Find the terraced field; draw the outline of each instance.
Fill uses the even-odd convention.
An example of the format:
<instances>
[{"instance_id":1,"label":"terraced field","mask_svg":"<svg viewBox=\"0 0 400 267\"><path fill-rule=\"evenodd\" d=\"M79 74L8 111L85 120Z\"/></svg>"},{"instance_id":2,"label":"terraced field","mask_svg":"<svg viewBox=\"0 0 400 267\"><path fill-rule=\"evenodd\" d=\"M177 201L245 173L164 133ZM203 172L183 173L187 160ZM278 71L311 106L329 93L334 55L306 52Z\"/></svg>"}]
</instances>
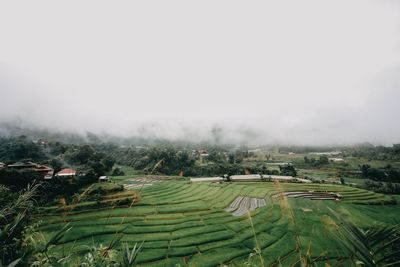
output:
<instances>
[{"instance_id":1,"label":"terraced field","mask_svg":"<svg viewBox=\"0 0 400 267\"><path fill-rule=\"evenodd\" d=\"M290 266L299 260L299 247L307 248L311 244L311 256L322 263L328 263L332 265L342 264L346 266L348 254L343 246L331 240L328 227L331 221L328 206L363 225L367 225L376 221L392 223L392 218L400 215L398 205L363 205L390 201L390 197L359 189L335 185L275 183L269 182L240 183L191 183L184 179L154 183L140 190L141 199L132 205L75 211L64 214L54 211L42 217L40 229L45 235L50 236L68 221L73 228L53 250L60 251L72 248L80 253L84 253L87 249L86 245L102 243L105 247L122 234L122 238L116 249L122 248L122 241L132 245L145 240L143 251L139 255L138 262L143 266L217 266L224 263L230 266L242 266L257 246L261 249L261 255L265 266L274 265L279 258L284 266ZM302 198L272 198L271 195L284 191L312 191L317 192L333 192L343 195L341 201L325 200L314 200ZM256 264L260 261L258 256L250 259ZM239 207L246 204L246 209ZM238 214L231 213L240 210Z\"/></svg>"}]
</instances>

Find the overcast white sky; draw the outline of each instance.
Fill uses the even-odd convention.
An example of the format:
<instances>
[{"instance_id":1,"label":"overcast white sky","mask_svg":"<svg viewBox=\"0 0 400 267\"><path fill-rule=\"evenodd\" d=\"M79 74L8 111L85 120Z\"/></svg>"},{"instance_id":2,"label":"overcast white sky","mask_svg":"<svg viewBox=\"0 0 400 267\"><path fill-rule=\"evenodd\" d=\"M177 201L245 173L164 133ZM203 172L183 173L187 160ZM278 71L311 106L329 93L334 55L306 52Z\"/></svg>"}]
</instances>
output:
<instances>
[{"instance_id":1,"label":"overcast white sky","mask_svg":"<svg viewBox=\"0 0 400 267\"><path fill-rule=\"evenodd\" d=\"M400 142L400 28L400 1L231 1L63 1L1 1L0 6L0 121L18 118L39 125L53 128L115 133L123 135L151 135L170 138L188 137L195 140L209 136L213 127L220 126L226 141L248 139L259 142L282 142L312 144L331 143L370 142L388 144Z\"/></svg>"}]
</instances>

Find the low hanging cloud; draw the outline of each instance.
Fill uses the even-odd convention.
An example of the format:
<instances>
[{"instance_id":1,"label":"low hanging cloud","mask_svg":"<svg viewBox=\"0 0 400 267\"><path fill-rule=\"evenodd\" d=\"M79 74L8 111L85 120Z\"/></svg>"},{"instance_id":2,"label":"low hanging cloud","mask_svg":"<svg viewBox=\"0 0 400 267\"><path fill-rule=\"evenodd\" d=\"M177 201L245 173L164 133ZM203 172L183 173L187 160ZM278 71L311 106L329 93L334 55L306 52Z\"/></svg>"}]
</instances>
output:
<instances>
[{"instance_id":1,"label":"low hanging cloud","mask_svg":"<svg viewBox=\"0 0 400 267\"><path fill-rule=\"evenodd\" d=\"M400 41L399 3L395 1L336 1L328 4L317 1L293 1L278 3L229 1L193 3L183 1L146 3L90 1L83 3L55 3L51 1L28 2L23 6L12 3L0 3L0 90L1 96L0 121L20 120L25 125L67 131L105 133L123 136L133 136L196 141L217 139L222 142L309 144L338 144L368 141L387 145L400 142L400 123L395 120L400 108L395 101L399 99Z\"/></svg>"}]
</instances>

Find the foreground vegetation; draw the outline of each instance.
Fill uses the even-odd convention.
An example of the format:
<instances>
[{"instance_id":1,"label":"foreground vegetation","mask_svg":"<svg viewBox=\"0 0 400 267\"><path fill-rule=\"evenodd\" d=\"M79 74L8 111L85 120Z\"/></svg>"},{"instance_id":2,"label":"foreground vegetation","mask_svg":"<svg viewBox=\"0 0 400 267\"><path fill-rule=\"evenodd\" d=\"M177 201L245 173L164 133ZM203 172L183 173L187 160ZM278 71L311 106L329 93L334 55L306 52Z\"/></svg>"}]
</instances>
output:
<instances>
[{"instance_id":1,"label":"foreground vegetation","mask_svg":"<svg viewBox=\"0 0 400 267\"><path fill-rule=\"evenodd\" d=\"M66 251L72 251L76 257L83 257L90 249L87 244L101 244L107 248L121 234L120 242L112 248L119 250L125 244L132 246L145 240L142 251L138 256L137 262L151 266L173 266L177 264L184 266L214 266L228 263L232 266L244 266L254 249L259 249L264 266L278 263L278 259L286 267L298 262L301 249L310 248L310 257L315 263L328 264L335 266L340 263L345 266L352 264L352 254L345 245L335 239L335 226L337 221L329 209L333 209L344 217L363 227L379 224L393 225L400 212L397 206L361 205L354 203L376 204L386 197L371 192L339 185L318 185L266 183L226 183L190 184L185 178L166 182L160 182L141 190L141 200L135 200L123 207L92 209L76 212L66 212L61 206L46 210L46 215L38 218L40 225L39 230L47 237L52 237L66 222L71 228L51 251L61 256ZM283 191L307 190L337 192L344 196L341 202L297 198L291 199L282 198L272 199L272 194ZM266 199L267 205L241 216L236 217L223 210L239 195ZM250 259L255 266L262 266L258 256ZM119 199L119 194L115 194L113 198Z\"/></svg>"}]
</instances>

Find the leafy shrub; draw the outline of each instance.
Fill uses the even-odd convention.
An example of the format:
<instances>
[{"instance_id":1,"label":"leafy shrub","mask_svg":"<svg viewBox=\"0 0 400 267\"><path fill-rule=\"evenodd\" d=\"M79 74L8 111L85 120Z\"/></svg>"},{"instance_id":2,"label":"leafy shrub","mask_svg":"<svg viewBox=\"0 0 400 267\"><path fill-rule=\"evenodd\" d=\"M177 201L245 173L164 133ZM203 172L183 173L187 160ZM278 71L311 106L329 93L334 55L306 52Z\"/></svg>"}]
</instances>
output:
<instances>
[{"instance_id":1,"label":"leafy shrub","mask_svg":"<svg viewBox=\"0 0 400 267\"><path fill-rule=\"evenodd\" d=\"M0 202L0 246L1 264L8 264L23 256L29 248L25 242L25 234L27 226L30 224L31 218L31 214L34 210L34 207L32 197L37 187L37 185L33 187L29 187L18 195L14 197L11 193L8 197L5 194L10 192L6 188L2 187L0 192L2 198Z\"/></svg>"},{"instance_id":2,"label":"leafy shrub","mask_svg":"<svg viewBox=\"0 0 400 267\"><path fill-rule=\"evenodd\" d=\"M117 168L115 168L112 173L111 176L124 176L125 174L121 169Z\"/></svg>"},{"instance_id":3,"label":"leafy shrub","mask_svg":"<svg viewBox=\"0 0 400 267\"><path fill-rule=\"evenodd\" d=\"M118 205L128 205L132 202L129 198L125 198L120 200L119 200L115 203Z\"/></svg>"},{"instance_id":4,"label":"leafy shrub","mask_svg":"<svg viewBox=\"0 0 400 267\"><path fill-rule=\"evenodd\" d=\"M0 169L0 184L2 184L8 187L14 191L18 191L22 189L27 187L28 184L32 184L34 181L39 179L38 173L36 171L32 170L18 170L3 168L4 169Z\"/></svg>"}]
</instances>

